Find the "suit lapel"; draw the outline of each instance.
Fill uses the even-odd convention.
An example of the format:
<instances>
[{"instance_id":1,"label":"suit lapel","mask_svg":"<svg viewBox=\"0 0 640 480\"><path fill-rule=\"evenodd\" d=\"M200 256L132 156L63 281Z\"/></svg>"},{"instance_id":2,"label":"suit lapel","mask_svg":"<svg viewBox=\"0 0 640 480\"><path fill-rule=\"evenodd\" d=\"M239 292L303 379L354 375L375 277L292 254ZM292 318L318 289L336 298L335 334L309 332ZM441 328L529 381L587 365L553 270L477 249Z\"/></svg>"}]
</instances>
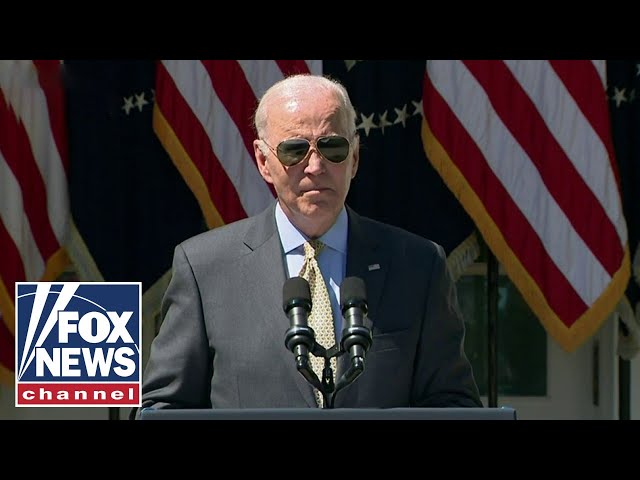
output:
<instances>
[{"instance_id":1,"label":"suit lapel","mask_svg":"<svg viewBox=\"0 0 640 480\"><path fill-rule=\"evenodd\" d=\"M347 207L349 218L349 227L347 256L346 277L353 276L359 277L364 281L367 295L368 313L365 324L370 330L373 326L382 296L384 283L390 268L391 254L389 249L384 247L383 243L369 229L359 215ZM336 400L336 407L344 405L352 405L357 402L358 380L337 395ZM348 353L344 353L338 359L337 375L341 375L349 368L350 362Z\"/></svg>"},{"instance_id":2,"label":"suit lapel","mask_svg":"<svg viewBox=\"0 0 640 480\"><path fill-rule=\"evenodd\" d=\"M349 229L346 276L356 276L361 278L365 284L367 295L369 328L374 320L382 296L383 288L390 265L390 250L384 247L379 238L377 238L369 231L359 215L349 208Z\"/></svg>"}]
</instances>

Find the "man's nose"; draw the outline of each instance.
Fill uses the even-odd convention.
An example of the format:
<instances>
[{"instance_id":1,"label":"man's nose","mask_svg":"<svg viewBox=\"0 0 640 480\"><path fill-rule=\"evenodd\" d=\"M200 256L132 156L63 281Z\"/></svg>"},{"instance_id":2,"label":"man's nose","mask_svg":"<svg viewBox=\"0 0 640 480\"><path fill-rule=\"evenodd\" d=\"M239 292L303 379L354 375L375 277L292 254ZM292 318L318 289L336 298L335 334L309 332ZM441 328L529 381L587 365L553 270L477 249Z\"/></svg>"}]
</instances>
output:
<instances>
[{"instance_id":1,"label":"man's nose","mask_svg":"<svg viewBox=\"0 0 640 480\"><path fill-rule=\"evenodd\" d=\"M319 153L315 147L311 147L310 151L308 154L308 162L307 166L305 170L310 173L314 173L315 174L323 172L325 170L324 159Z\"/></svg>"}]
</instances>

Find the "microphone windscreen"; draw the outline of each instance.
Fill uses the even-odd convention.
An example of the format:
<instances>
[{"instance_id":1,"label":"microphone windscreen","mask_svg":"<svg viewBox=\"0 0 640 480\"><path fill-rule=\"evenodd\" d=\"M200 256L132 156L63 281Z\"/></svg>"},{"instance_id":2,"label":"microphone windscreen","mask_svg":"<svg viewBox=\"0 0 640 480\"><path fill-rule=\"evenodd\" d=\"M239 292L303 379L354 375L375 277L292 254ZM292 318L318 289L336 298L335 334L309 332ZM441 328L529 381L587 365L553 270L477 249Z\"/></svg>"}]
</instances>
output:
<instances>
[{"instance_id":1,"label":"microphone windscreen","mask_svg":"<svg viewBox=\"0 0 640 480\"><path fill-rule=\"evenodd\" d=\"M341 310L344 312L347 309L353 306L357 306L366 310L366 305L367 299L365 283L361 278L353 276L344 279L340 287Z\"/></svg>"},{"instance_id":2,"label":"microphone windscreen","mask_svg":"<svg viewBox=\"0 0 640 480\"><path fill-rule=\"evenodd\" d=\"M309 311L311 310L311 296L308 281L301 277L297 276L288 279L283 286L283 308L286 313L292 308L296 306L302 306Z\"/></svg>"}]
</instances>

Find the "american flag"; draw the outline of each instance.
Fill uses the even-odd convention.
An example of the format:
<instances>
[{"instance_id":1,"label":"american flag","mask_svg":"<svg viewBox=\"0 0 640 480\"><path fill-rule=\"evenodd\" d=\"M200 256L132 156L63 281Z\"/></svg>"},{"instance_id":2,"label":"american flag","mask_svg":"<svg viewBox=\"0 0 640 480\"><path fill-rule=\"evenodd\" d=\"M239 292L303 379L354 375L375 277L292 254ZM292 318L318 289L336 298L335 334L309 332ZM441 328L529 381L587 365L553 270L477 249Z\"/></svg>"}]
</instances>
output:
<instances>
[{"instance_id":1,"label":"american flag","mask_svg":"<svg viewBox=\"0 0 640 480\"><path fill-rule=\"evenodd\" d=\"M160 140L196 197L209 227L213 228L260 212L274 199L274 191L260 176L255 162L252 143L255 135L252 122L252 115L259 99L269 86L288 75L295 73L322 73L322 60L164 60L158 63L156 78L156 102L153 121L154 128Z\"/></svg>"},{"instance_id":2,"label":"american flag","mask_svg":"<svg viewBox=\"0 0 640 480\"><path fill-rule=\"evenodd\" d=\"M15 322L13 302L15 283L21 281L47 281L56 279L68 265L68 258L64 248L69 228L69 210L67 184L68 162L63 83L61 77L61 66L59 60L1 60L0 65L0 313L0 381L11 384L14 379L14 342Z\"/></svg>"},{"instance_id":3,"label":"american flag","mask_svg":"<svg viewBox=\"0 0 640 480\"><path fill-rule=\"evenodd\" d=\"M423 139L427 156L473 219L493 252L549 334L567 351L573 351L595 332L613 310L624 291L630 276L630 266L627 228L621 204L620 182L614 157L606 92L606 62L597 60L449 61L429 60L424 78L423 101L424 112Z\"/></svg>"}]
</instances>

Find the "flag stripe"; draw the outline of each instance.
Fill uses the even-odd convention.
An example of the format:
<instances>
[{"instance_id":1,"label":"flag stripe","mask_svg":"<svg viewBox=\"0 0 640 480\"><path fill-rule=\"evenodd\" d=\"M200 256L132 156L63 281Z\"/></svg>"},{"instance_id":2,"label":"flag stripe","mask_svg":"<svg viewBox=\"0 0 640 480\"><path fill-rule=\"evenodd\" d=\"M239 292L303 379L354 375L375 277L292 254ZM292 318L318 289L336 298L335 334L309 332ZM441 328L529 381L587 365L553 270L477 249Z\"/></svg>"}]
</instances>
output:
<instances>
[{"instance_id":1,"label":"flag stripe","mask_svg":"<svg viewBox=\"0 0 640 480\"><path fill-rule=\"evenodd\" d=\"M491 226L505 241L512 251L510 255L511 260L522 264L521 270L527 271L535 283L544 291L550 290L550 294L547 300L549 307L563 317L576 318L587 309L586 304L580 298L564 276L550 260L540 239L492 170L476 144L464 127L449 108L444 99L434 88L428 75L425 80L426 102L424 102L425 118L430 119L429 126L445 151L451 152L451 160L458 170L466 173L464 180L468 182L471 190L477 193L480 201L476 208L482 207L486 209L485 217L493 219L495 224ZM455 185L452 189L454 193L462 191L463 185ZM549 265L548 269L544 270L543 265ZM527 255L520 254L527 251Z\"/></svg>"},{"instance_id":2,"label":"flag stripe","mask_svg":"<svg viewBox=\"0 0 640 480\"><path fill-rule=\"evenodd\" d=\"M237 60L238 64L244 73L246 80L250 86L252 93L256 99L260 99L269 86L281 80L285 77L284 72L279 63L273 60Z\"/></svg>"},{"instance_id":3,"label":"flag stripe","mask_svg":"<svg viewBox=\"0 0 640 480\"><path fill-rule=\"evenodd\" d=\"M610 276L616 271L623 253L618 237L601 203L594 197L589 188L578 174L572 162L565 154L527 94L522 90L521 85L502 62L494 62L488 67L484 61L466 61L465 65L475 77L487 94L496 112L510 131L540 174L541 179L572 225L591 250L602 262ZM594 223L601 226L597 231L591 227ZM571 111L563 105L558 107L562 111ZM571 182L571 189L567 188L567 182ZM521 118L527 118L526 122L520 121ZM520 178L524 183L527 178Z\"/></svg>"},{"instance_id":4,"label":"flag stripe","mask_svg":"<svg viewBox=\"0 0 640 480\"><path fill-rule=\"evenodd\" d=\"M62 68L59 60L32 60L37 70L39 78L39 83L44 93L50 118L50 128L58 151L60 155L63 168L67 172L69 167L67 133L65 120L66 116L64 98L64 93L62 85Z\"/></svg>"},{"instance_id":5,"label":"flag stripe","mask_svg":"<svg viewBox=\"0 0 640 480\"><path fill-rule=\"evenodd\" d=\"M10 237L19 250L19 259L13 259L22 263L27 279L39 279L44 271L44 260L39 250L33 234L31 225L27 218L24 208L21 187L6 161L3 155L0 151L0 184L2 188L3 197L10 200L0 202L0 217ZM13 283L7 285L13 291Z\"/></svg>"},{"instance_id":6,"label":"flag stripe","mask_svg":"<svg viewBox=\"0 0 640 480\"><path fill-rule=\"evenodd\" d=\"M39 226L32 232L41 257L46 258L53 254L59 246L46 214L46 188L32 154L30 143L22 123L17 120L13 112L4 101L0 101L0 123L3 127L0 131L0 151L15 180L11 181L14 189L12 195L23 200L24 213L30 224ZM10 218L14 216L14 222L23 222L24 218L18 209L13 216L10 211L5 214L8 223ZM17 232L17 225L10 227L12 231ZM0 90L0 98L5 99ZM24 190L26 195L21 195ZM5 171L4 176L9 174ZM22 191L17 191L18 187Z\"/></svg>"},{"instance_id":7,"label":"flag stripe","mask_svg":"<svg viewBox=\"0 0 640 480\"><path fill-rule=\"evenodd\" d=\"M10 384L13 380L13 367L15 360L15 350L13 333L8 330L4 322L0 321L0 383Z\"/></svg>"},{"instance_id":8,"label":"flag stripe","mask_svg":"<svg viewBox=\"0 0 640 480\"><path fill-rule=\"evenodd\" d=\"M269 87L291 74L299 73L322 74L322 60L237 60L244 73L247 80L256 98L260 99L267 89Z\"/></svg>"},{"instance_id":9,"label":"flag stripe","mask_svg":"<svg viewBox=\"0 0 640 480\"><path fill-rule=\"evenodd\" d=\"M253 141L254 137L252 125L252 117L257 101L252 89L248 83L238 62L231 60L203 60L202 63L209 75L214 90L219 100L225 107L230 118L234 123L241 137L247 152L253 152Z\"/></svg>"},{"instance_id":10,"label":"flag stripe","mask_svg":"<svg viewBox=\"0 0 640 480\"><path fill-rule=\"evenodd\" d=\"M620 184L619 174L614 154L613 139L611 133L611 124L607 102L592 102L593 92L593 85L600 83L606 89L606 69L603 62L583 61L549 60L549 63L572 96L586 119L591 125L595 133L606 149L610 160L610 167L614 175L616 185ZM616 224L625 219L613 218ZM617 202L611 205L612 211L616 208Z\"/></svg>"},{"instance_id":11,"label":"flag stripe","mask_svg":"<svg viewBox=\"0 0 640 480\"><path fill-rule=\"evenodd\" d=\"M164 62L158 68L156 98L157 106L164 116L168 125L174 130L177 141L182 145L189 161L193 163L196 172L201 177L206 189L206 193L217 207L221 218L222 222L227 223L246 216L236 191L213 150L206 132L190 107L185 101L179 86L175 82L175 76L166 69L168 63ZM202 89L211 88L205 84ZM199 198L202 207L203 199ZM171 158L176 158L174 153ZM220 225L208 225L211 227Z\"/></svg>"},{"instance_id":12,"label":"flag stripe","mask_svg":"<svg viewBox=\"0 0 640 480\"><path fill-rule=\"evenodd\" d=\"M306 61L302 60L275 60L281 70L285 76L296 74L307 74L312 73L310 66Z\"/></svg>"},{"instance_id":13,"label":"flag stripe","mask_svg":"<svg viewBox=\"0 0 640 480\"><path fill-rule=\"evenodd\" d=\"M4 220L0 221L0 250L2 252L2 260L0 263L0 311L2 319L0 323L4 323L13 336L15 328L15 320L13 303L15 282L19 281L26 278L20 254L16 245L8 231L6 230ZM3 184L2 179L0 174L0 184ZM0 162L0 171L1 167L2 162Z\"/></svg>"}]
</instances>

